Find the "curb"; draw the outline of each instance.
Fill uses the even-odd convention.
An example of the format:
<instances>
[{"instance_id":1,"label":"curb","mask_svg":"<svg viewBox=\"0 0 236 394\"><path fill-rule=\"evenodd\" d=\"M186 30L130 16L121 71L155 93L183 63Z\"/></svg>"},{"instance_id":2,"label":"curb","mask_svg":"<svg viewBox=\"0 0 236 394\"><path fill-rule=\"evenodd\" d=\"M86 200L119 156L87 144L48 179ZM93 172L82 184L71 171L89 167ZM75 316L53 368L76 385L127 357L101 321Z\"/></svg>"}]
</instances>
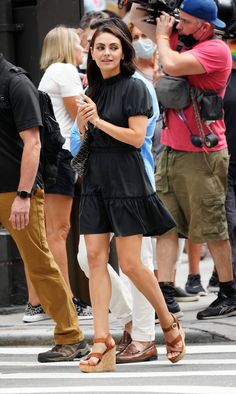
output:
<instances>
[{"instance_id":1,"label":"curb","mask_svg":"<svg viewBox=\"0 0 236 394\"><path fill-rule=\"evenodd\" d=\"M13 331L12 327L8 332L0 330L0 346L54 346L53 337L53 328L50 328L44 331L37 329L27 333L27 330L14 330L14 333L9 331ZM199 329L194 329L184 328L185 332L185 338L186 344L212 343L227 342L234 342L234 339L224 335L214 332L210 332L205 330ZM156 330L156 334L155 339L156 343L160 345L165 345L164 336L159 327ZM93 329L84 331L85 338L88 342L91 346L93 342ZM112 336L117 343L122 335L122 331L118 332L117 330L114 331L111 329Z\"/></svg>"}]
</instances>

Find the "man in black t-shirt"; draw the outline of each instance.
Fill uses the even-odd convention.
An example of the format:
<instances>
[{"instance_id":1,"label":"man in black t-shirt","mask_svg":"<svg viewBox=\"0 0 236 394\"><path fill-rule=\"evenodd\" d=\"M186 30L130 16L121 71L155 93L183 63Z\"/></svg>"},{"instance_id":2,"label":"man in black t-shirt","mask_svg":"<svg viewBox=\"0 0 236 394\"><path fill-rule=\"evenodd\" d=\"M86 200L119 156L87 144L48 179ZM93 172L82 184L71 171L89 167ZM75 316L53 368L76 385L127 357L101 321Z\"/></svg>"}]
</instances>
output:
<instances>
[{"instance_id":1,"label":"man in black t-shirt","mask_svg":"<svg viewBox=\"0 0 236 394\"><path fill-rule=\"evenodd\" d=\"M81 357L88 353L89 349L78 324L78 318L68 289L48 247L46 237L44 217L44 195L39 165L41 147L39 129L42 123L37 90L26 75L14 73L14 68L0 53L0 222L9 232L16 243L24 263L26 271L36 290L44 309L56 322L55 335L55 342L57 346L48 351L38 355L38 361L43 362L72 360L76 357ZM9 72L11 76L9 81Z\"/></svg>"}]
</instances>

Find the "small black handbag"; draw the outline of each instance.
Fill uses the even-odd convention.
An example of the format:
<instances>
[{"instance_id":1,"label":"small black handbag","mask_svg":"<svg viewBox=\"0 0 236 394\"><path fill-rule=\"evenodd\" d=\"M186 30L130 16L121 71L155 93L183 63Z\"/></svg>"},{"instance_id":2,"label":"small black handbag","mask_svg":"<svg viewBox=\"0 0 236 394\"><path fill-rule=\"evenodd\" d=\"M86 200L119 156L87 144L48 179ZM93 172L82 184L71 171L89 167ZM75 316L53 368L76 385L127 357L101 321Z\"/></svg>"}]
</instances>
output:
<instances>
[{"instance_id":1,"label":"small black handbag","mask_svg":"<svg viewBox=\"0 0 236 394\"><path fill-rule=\"evenodd\" d=\"M83 178L87 171L90 151L91 138L91 134L88 130L85 134L84 138L76 155L71 161L71 165L72 167L78 175L79 178Z\"/></svg>"}]
</instances>

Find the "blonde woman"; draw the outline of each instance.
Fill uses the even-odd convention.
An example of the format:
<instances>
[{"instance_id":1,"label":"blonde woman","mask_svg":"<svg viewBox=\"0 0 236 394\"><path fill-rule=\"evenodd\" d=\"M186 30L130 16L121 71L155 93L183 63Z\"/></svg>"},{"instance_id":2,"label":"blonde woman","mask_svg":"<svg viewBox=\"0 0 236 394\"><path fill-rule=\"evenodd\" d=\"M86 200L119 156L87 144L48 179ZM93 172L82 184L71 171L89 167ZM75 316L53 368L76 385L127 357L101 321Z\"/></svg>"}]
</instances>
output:
<instances>
[{"instance_id":1,"label":"blonde woman","mask_svg":"<svg viewBox=\"0 0 236 394\"><path fill-rule=\"evenodd\" d=\"M66 282L70 289L78 314L82 316L91 317L90 308L76 299L73 295L70 287L66 246L66 242L70 226L70 216L74 193L74 187L75 175L70 165L70 162L72 157L69 151L70 139L70 132L77 114L77 110L76 99L83 90L77 68L83 61L83 49L80 43L80 39L75 29L60 25L49 31L44 39L40 63L41 69L45 71L39 85L39 89L48 93L51 98L56 118L60 126L61 132L65 139L65 143L59 157L58 173L56 183L50 186L45 186L45 207L47 238L49 246ZM47 318L40 304L40 302L30 282L28 280L29 294L29 301L22 321L29 322L40 320Z\"/></svg>"}]
</instances>

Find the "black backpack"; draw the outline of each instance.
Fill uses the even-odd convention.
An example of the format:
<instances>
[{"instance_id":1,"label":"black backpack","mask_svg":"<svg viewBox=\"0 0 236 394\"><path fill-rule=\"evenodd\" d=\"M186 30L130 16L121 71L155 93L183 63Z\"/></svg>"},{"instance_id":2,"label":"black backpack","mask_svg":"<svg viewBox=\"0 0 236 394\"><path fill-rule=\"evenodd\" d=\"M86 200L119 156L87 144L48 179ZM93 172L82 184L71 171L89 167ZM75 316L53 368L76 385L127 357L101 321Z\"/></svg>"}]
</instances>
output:
<instances>
[{"instance_id":1,"label":"black backpack","mask_svg":"<svg viewBox=\"0 0 236 394\"><path fill-rule=\"evenodd\" d=\"M49 186L55 183L57 175L59 154L66 139L61 135L59 124L56 120L53 108L50 97L47 93L42 91L38 90L39 98L39 102L41 111L42 121L43 126L40 129L41 148L40 163L40 172L42 175L44 186ZM9 66L8 71L9 75L4 79L5 85L5 92L4 96L9 100L9 96L8 92L10 80L16 75L23 74L27 76L31 80L30 75L24 69L15 66L8 62L7 62Z\"/></svg>"}]
</instances>

